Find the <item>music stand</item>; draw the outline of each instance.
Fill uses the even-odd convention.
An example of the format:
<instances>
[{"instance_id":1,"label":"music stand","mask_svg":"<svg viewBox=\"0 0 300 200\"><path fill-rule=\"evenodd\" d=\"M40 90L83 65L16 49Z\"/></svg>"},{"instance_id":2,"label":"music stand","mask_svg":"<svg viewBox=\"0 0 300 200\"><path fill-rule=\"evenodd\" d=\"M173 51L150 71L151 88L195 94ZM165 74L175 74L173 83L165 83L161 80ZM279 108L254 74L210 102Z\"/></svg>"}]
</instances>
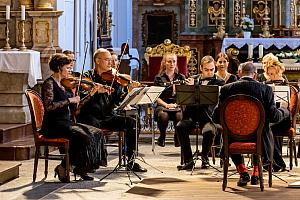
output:
<instances>
[{"instance_id":1,"label":"music stand","mask_svg":"<svg viewBox=\"0 0 300 200\"><path fill-rule=\"evenodd\" d=\"M121 134L123 133L119 132L119 157L119 161L113 170L100 179L100 181L101 181L106 178L113 173L118 171L122 168L125 167L127 170L127 174L131 184L132 184L132 182L129 175L128 170L141 180L141 177L135 172L130 168L126 166L131 162L132 162L132 159L127 159L125 154L123 151L123 147L127 146L126 145L126 140L124 140L125 136L126 133L125 132L122 137ZM127 94L127 95L125 98L117 108L113 110L120 112L124 112L125 114L125 119L126 121L126 116L127 110L125 109L127 105L130 105L130 103L134 98L140 94L143 89L144 88L136 88L136 89ZM137 126L136 128L136 141L137 139ZM136 143L136 147L137 149L137 145ZM123 146L120 147L120 144L121 145ZM126 162L127 160L127 164Z\"/></svg>"},{"instance_id":2,"label":"music stand","mask_svg":"<svg viewBox=\"0 0 300 200\"><path fill-rule=\"evenodd\" d=\"M166 87L153 86L149 86L151 87L146 87L142 88L138 94L133 98L131 100L128 104L128 105L133 106L150 105L150 107L152 110L153 105L156 101L157 99L165 88ZM163 173L162 171L146 162L142 157L140 159L138 156L138 142L137 135L138 135L136 132L136 149L134 152L133 157L131 160L133 163L135 159L137 159L160 172ZM152 146L152 150L153 152L153 148L155 140L154 138L153 140L153 136L155 136L154 132L153 123L154 123L152 119L152 121ZM151 111L151 115L152 115L152 111ZM123 99L126 100L126 99L127 98Z\"/></svg>"},{"instance_id":3,"label":"music stand","mask_svg":"<svg viewBox=\"0 0 300 200\"><path fill-rule=\"evenodd\" d=\"M198 112L198 108L201 107L214 106L218 104L219 96L219 86L213 85L176 85L176 103L179 105L192 106L196 106ZM193 173L197 160L201 160L203 163L202 159L198 156L201 155L201 154L198 148L198 137L200 129L199 126L199 121L197 121L196 123L195 121L197 134L196 135L196 150L194 154L193 153L194 166L193 166L191 174ZM220 172L220 171L209 163L208 163L210 167L211 167ZM198 119L200 119L200 116L197 116ZM214 124L211 119L211 122L214 126Z\"/></svg>"}]
</instances>

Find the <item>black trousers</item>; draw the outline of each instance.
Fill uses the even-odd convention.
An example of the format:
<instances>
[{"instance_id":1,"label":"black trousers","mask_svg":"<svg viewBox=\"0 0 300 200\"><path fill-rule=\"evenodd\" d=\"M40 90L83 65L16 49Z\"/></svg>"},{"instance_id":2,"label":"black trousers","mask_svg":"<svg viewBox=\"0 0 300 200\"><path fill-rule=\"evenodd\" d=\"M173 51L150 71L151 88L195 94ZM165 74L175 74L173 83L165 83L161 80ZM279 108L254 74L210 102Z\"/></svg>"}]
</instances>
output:
<instances>
[{"instance_id":1,"label":"black trousers","mask_svg":"<svg viewBox=\"0 0 300 200\"><path fill-rule=\"evenodd\" d=\"M190 162L192 159L192 153L189 135L196 126L196 122L195 122L191 120L182 120L177 124L176 128L180 146L181 146L181 155L183 159L183 162L186 163ZM213 142L214 134L212 130L210 131L203 132L202 151L202 157L203 157L207 158ZM203 123L209 123L206 121L207 122L201 121L203 122L198 124L200 129L201 128L205 125Z\"/></svg>"},{"instance_id":2,"label":"black trousers","mask_svg":"<svg viewBox=\"0 0 300 200\"><path fill-rule=\"evenodd\" d=\"M133 151L136 150L136 137L138 138L138 136L136 136L136 130L135 124L136 122L134 118L127 116L126 117L124 116L114 114L113 116L107 117L103 120L100 123L100 128L103 128L115 131L125 131L125 135L126 145L125 149L128 157L131 158L132 154L133 156Z\"/></svg>"}]
</instances>

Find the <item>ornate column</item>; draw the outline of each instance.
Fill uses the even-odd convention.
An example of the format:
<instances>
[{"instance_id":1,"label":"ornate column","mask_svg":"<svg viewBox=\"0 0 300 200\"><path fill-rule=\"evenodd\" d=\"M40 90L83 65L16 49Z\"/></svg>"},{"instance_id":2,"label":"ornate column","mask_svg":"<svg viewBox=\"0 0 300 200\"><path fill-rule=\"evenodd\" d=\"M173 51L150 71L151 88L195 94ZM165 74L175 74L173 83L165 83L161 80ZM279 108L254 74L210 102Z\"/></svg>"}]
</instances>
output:
<instances>
[{"instance_id":1,"label":"ornate column","mask_svg":"<svg viewBox=\"0 0 300 200\"><path fill-rule=\"evenodd\" d=\"M41 52L41 64L42 70L43 80L51 74L48 65L48 60L50 56L54 53L62 51L58 44L58 17L62 15L63 11L29 11L28 14L32 19L32 49Z\"/></svg>"}]
</instances>

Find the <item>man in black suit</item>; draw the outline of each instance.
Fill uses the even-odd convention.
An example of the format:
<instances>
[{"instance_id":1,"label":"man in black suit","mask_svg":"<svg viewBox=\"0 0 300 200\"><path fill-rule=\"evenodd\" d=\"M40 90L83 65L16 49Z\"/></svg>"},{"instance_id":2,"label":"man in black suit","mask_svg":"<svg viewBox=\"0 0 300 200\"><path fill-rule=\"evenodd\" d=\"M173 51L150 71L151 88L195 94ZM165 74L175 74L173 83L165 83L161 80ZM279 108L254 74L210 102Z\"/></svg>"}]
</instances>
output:
<instances>
[{"instance_id":1,"label":"man in black suit","mask_svg":"<svg viewBox=\"0 0 300 200\"><path fill-rule=\"evenodd\" d=\"M192 131L192 129L196 127L196 121L202 130L203 137L202 146L202 154L201 152L202 160L202 164L201 168L208 168L209 166L208 154L212 144L215 133L215 128L212 123L212 113L215 106L201 107L191 106L187 106L183 114L183 119L177 124L176 129L178 134L178 138L181 148L181 154L184 164L177 166L178 170L192 169L194 165L189 136ZM210 56L206 56L201 59L201 69L202 73L186 80L187 85L216 85L220 86L225 84L224 80L221 79L215 75L215 63L214 59Z\"/></svg>"},{"instance_id":2,"label":"man in black suit","mask_svg":"<svg viewBox=\"0 0 300 200\"><path fill-rule=\"evenodd\" d=\"M236 82L224 85L220 90L219 105L223 103L227 97L238 94L244 94L252 96L257 98L262 104L265 110L265 114L266 120L264 127L263 138L263 160L265 164L272 160L273 156L274 140L272 132L270 128L270 123L277 123L285 119L290 117L290 113L287 107L287 103L283 102L281 103L279 108L277 108L274 99L274 95L271 87L267 85L260 83L255 80L256 72L256 67L250 62L242 63L239 67L238 72L240 79ZM244 186L250 181L250 177L244 163L242 155L233 154L235 155L231 155L232 160L236 166L238 171L240 174L240 178L238 182L238 186ZM251 180L251 184L258 184L258 166L255 159L254 161L254 167L252 173ZM219 106L215 109L214 118L217 123L220 117L219 116Z\"/></svg>"}]
</instances>

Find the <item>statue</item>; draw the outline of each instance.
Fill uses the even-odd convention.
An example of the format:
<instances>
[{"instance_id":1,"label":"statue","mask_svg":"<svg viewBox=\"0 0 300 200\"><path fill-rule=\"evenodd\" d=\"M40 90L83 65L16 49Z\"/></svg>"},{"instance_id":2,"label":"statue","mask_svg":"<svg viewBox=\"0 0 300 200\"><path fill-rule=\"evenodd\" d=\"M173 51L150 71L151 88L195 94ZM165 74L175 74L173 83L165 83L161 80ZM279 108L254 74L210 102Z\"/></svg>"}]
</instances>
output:
<instances>
[{"instance_id":1,"label":"statue","mask_svg":"<svg viewBox=\"0 0 300 200\"><path fill-rule=\"evenodd\" d=\"M253 8L254 18L256 20L255 24L258 24L263 25L264 21L263 20L264 17L266 17L265 15L266 11L269 15L270 11L270 8L267 6L265 1L258 1L257 5ZM266 9L268 10L265 10Z\"/></svg>"},{"instance_id":2,"label":"statue","mask_svg":"<svg viewBox=\"0 0 300 200\"><path fill-rule=\"evenodd\" d=\"M213 2L213 6L209 6L208 9L208 11L210 23L211 24L215 23L216 27L218 25L218 21L221 15L221 4L220 0L214 0Z\"/></svg>"}]
</instances>

